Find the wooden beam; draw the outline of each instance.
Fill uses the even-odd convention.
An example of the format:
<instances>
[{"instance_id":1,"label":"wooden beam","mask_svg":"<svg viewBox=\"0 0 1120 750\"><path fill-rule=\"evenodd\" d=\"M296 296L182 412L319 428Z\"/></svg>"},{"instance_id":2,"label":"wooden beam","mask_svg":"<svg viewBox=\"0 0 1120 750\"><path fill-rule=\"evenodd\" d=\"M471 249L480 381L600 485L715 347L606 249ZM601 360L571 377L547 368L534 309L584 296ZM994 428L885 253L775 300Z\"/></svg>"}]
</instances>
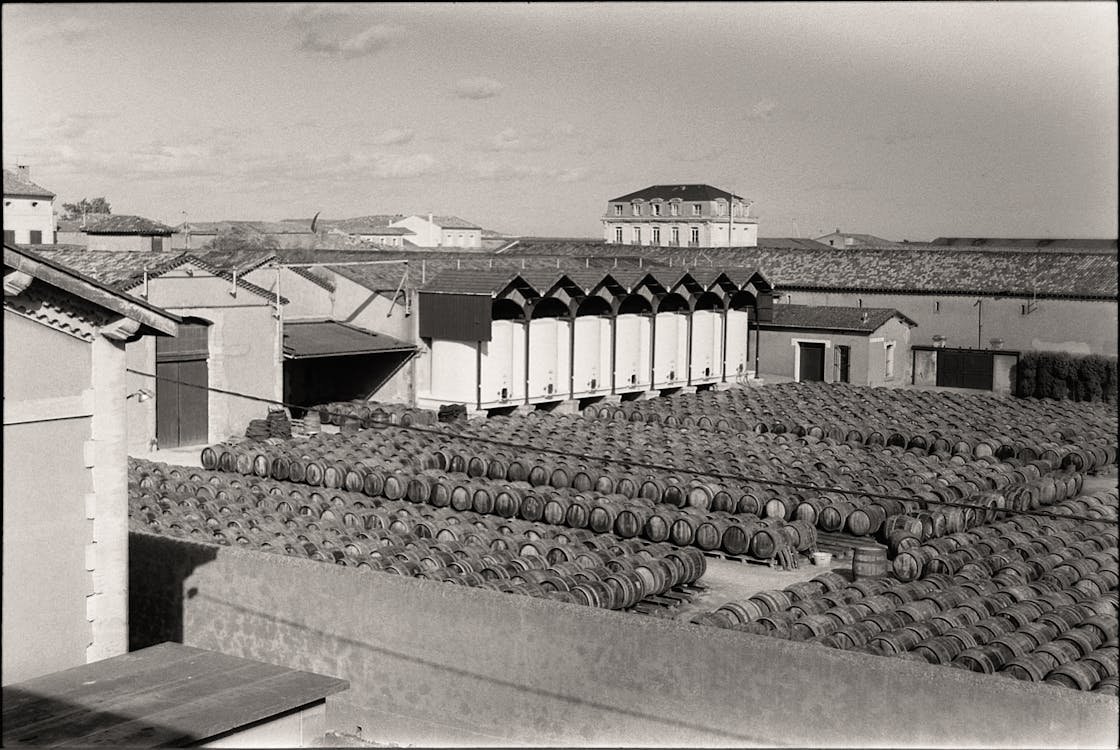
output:
<instances>
[{"instance_id":1,"label":"wooden beam","mask_svg":"<svg viewBox=\"0 0 1120 750\"><path fill-rule=\"evenodd\" d=\"M34 279L33 276L23 271L14 269L9 269L5 271L4 280L4 292L5 296L16 296L20 294L28 288Z\"/></svg>"},{"instance_id":2,"label":"wooden beam","mask_svg":"<svg viewBox=\"0 0 1120 750\"><path fill-rule=\"evenodd\" d=\"M118 316L110 322L104 325L100 329L100 333L111 340L123 341L129 339L139 331L140 325L139 321L123 316Z\"/></svg>"}]
</instances>

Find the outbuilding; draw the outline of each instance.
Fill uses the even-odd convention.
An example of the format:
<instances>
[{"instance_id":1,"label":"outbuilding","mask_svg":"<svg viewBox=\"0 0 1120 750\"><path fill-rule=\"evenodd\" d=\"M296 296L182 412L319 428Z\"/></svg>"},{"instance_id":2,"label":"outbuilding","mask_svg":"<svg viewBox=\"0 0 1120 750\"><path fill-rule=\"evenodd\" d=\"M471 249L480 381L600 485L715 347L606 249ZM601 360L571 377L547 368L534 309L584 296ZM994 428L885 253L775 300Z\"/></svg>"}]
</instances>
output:
<instances>
[{"instance_id":1,"label":"outbuilding","mask_svg":"<svg viewBox=\"0 0 1120 750\"><path fill-rule=\"evenodd\" d=\"M895 309L778 304L773 307L773 321L759 324L759 373L767 382L807 381L839 382L875 386L908 384L910 380L910 331L918 324Z\"/></svg>"}]
</instances>

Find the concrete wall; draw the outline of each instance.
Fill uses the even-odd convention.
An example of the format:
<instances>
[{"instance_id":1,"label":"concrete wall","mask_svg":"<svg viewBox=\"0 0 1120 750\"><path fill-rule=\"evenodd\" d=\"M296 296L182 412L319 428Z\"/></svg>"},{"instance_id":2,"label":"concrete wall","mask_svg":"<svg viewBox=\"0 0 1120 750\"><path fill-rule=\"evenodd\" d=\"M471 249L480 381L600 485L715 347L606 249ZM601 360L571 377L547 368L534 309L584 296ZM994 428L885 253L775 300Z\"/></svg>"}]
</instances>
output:
<instances>
[{"instance_id":1,"label":"concrete wall","mask_svg":"<svg viewBox=\"0 0 1120 750\"><path fill-rule=\"evenodd\" d=\"M283 310L285 320L317 318L330 318L332 310L332 295L331 291L288 269L280 269L279 294L290 301ZM271 292L277 292L277 274L275 269L259 268L244 275L245 280Z\"/></svg>"},{"instance_id":2,"label":"concrete wall","mask_svg":"<svg viewBox=\"0 0 1120 750\"><path fill-rule=\"evenodd\" d=\"M277 401L281 399L283 383L277 320L273 317L274 305L263 297L241 288L232 296L232 282L195 269L192 276L183 268L149 280L149 302L184 317L197 317L210 321L209 336L208 378L210 387ZM244 432L250 419L267 417L268 405L259 401L211 391L208 397L208 441L214 443ZM155 398L142 404L129 402L129 450L135 453L146 453L155 433ZM129 367L153 374L155 365L155 340L149 337L128 345ZM130 376L128 385L158 390L158 384L153 379ZM143 287L138 287L131 292L139 297Z\"/></svg>"},{"instance_id":3,"label":"concrete wall","mask_svg":"<svg viewBox=\"0 0 1120 750\"><path fill-rule=\"evenodd\" d=\"M347 679L352 687L328 704L327 730L359 731L366 740L426 745L819 746L1116 746L1118 699L893 659L879 658L688 624L351 569L307 560L132 534L133 649L179 635L186 644Z\"/></svg>"},{"instance_id":4,"label":"concrete wall","mask_svg":"<svg viewBox=\"0 0 1120 750\"><path fill-rule=\"evenodd\" d=\"M1118 334L1118 309L1116 301L1038 300L1034 303L1025 297L983 298L983 306L974 306L978 296L884 294L788 290L782 289L781 301L795 304L856 306L873 307L895 308L919 324L912 336L913 344L932 344L932 335L945 335L951 347L989 348L991 338L1003 338L1003 348L1009 350L1049 350L1076 353L1094 353L1117 356ZM1024 315L1023 309L1030 302L1033 312Z\"/></svg>"},{"instance_id":5,"label":"concrete wall","mask_svg":"<svg viewBox=\"0 0 1120 750\"><path fill-rule=\"evenodd\" d=\"M92 475L85 456L85 444L90 440L93 409L91 344L5 310L4 326L3 555L2 684L10 684L86 663L86 650L92 639L92 626L87 618L86 597L92 594L92 578L87 568L86 549L92 538L91 524L87 519L86 496L93 490Z\"/></svg>"},{"instance_id":6,"label":"concrete wall","mask_svg":"<svg viewBox=\"0 0 1120 750\"><path fill-rule=\"evenodd\" d=\"M41 242L49 244L54 242L54 223L53 200L45 197L30 197L26 198L4 195L3 230L14 231L16 243L31 243L30 231L41 231Z\"/></svg>"},{"instance_id":7,"label":"concrete wall","mask_svg":"<svg viewBox=\"0 0 1120 750\"><path fill-rule=\"evenodd\" d=\"M146 252L154 250L171 250L171 237L167 236L133 235L111 235L87 234L87 240L86 244L90 250L121 251L135 251ZM159 244L153 244L154 240Z\"/></svg>"},{"instance_id":8,"label":"concrete wall","mask_svg":"<svg viewBox=\"0 0 1120 750\"><path fill-rule=\"evenodd\" d=\"M1015 373L1014 369L1017 358L1013 355L1005 354L995 354L993 360L993 373L992 392L1002 395L1013 394L1015 390ZM934 350L918 350L913 353L912 361L913 373L912 379L915 386L937 386L937 366L938 352Z\"/></svg>"}]
</instances>

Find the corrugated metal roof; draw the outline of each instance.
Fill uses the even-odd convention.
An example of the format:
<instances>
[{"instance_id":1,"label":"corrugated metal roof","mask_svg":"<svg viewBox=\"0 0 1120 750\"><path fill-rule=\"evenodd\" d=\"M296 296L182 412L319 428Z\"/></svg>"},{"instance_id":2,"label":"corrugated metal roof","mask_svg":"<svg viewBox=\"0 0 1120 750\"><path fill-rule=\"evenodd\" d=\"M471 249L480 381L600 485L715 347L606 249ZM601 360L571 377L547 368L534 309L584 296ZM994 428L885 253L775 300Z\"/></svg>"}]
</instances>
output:
<instances>
[{"instance_id":1,"label":"corrugated metal roof","mask_svg":"<svg viewBox=\"0 0 1120 750\"><path fill-rule=\"evenodd\" d=\"M309 321L286 321L284 325L284 356L289 359L301 359L334 356L415 351L416 346L387 335L366 330L340 321L324 320Z\"/></svg>"}]
</instances>

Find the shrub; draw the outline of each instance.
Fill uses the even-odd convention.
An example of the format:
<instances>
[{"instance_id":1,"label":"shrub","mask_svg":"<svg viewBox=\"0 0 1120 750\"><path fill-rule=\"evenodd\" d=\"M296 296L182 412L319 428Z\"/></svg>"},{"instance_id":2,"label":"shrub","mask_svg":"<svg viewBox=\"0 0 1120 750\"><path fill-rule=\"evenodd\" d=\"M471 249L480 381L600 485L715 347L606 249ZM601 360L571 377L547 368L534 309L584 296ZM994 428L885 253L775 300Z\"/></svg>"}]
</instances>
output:
<instances>
[{"instance_id":1,"label":"shrub","mask_svg":"<svg viewBox=\"0 0 1120 750\"><path fill-rule=\"evenodd\" d=\"M1019 397L1031 397L1064 400L1117 402L1117 359L1098 355L1078 355L1059 352L1031 351L1020 357L1015 373L1016 393Z\"/></svg>"}]
</instances>

